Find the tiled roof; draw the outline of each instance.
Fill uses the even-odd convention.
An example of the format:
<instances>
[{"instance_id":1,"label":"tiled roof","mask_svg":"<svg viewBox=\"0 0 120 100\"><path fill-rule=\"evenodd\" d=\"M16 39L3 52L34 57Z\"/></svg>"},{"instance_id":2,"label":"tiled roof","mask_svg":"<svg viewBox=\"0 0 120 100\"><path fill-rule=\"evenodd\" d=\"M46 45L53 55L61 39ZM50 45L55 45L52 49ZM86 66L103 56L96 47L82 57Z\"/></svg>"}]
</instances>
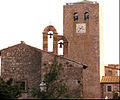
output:
<instances>
[{"instance_id":1,"label":"tiled roof","mask_svg":"<svg viewBox=\"0 0 120 100\"><path fill-rule=\"evenodd\" d=\"M120 81L120 76L103 76L101 82L102 83L119 83Z\"/></svg>"},{"instance_id":2,"label":"tiled roof","mask_svg":"<svg viewBox=\"0 0 120 100\"><path fill-rule=\"evenodd\" d=\"M107 66L105 66L103 67L113 69L120 70L120 68L119 64L114 65L116 64L110 64Z\"/></svg>"}]
</instances>

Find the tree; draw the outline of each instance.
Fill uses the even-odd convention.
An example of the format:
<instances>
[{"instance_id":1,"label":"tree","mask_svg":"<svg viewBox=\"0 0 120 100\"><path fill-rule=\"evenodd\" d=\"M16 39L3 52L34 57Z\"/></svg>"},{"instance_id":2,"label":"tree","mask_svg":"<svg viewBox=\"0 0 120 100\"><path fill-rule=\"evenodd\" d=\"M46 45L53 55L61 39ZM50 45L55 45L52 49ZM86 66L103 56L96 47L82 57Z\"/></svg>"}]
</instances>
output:
<instances>
[{"instance_id":1,"label":"tree","mask_svg":"<svg viewBox=\"0 0 120 100\"><path fill-rule=\"evenodd\" d=\"M60 63L59 65L57 61L55 61L52 65L49 72L45 74L44 79L45 85L46 83L46 87L45 91L42 91L38 88L33 88L32 91L32 96L35 97L43 99L43 98L46 99L54 99L61 98L67 91L67 89L63 80L61 79L60 79L59 75L60 77L60 73L62 69L61 65L62 66Z\"/></svg>"},{"instance_id":2,"label":"tree","mask_svg":"<svg viewBox=\"0 0 120 100\"><path fill-rule=\"evenodd\" d=\"M13 79L11 78L5 82L0 76L0 99L14 99L19 98L17 97L21 94L20 87L17 85L13 85L12 82L13 84Z\"/></svg>"}]
</instances>

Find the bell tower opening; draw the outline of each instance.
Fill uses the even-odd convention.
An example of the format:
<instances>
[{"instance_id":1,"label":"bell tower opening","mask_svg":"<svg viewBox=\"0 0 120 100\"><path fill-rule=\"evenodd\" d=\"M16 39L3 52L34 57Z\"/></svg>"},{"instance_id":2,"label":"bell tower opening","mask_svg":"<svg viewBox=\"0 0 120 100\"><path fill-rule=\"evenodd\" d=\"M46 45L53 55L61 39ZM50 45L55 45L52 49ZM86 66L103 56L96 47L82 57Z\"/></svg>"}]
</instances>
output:
<instances>
[{"instance_id":1,"label":"bell tower opening","mask_svg":"<svg viewBox=\"0 0 120 100\"><path fill-rule=\"evenodd\" d=\"M48 52L53 52L53 31L49 31L48 34Z\"/></svg>"},{"instance_id":2,"label":"bell tower opening","mask_svg":"<svg viewBox=\"0 0 120 100\"><path fill-rule=\"evenodd\" d=\"M74 21L78 21L78 12L74 12Z\"/></svg>"},{"instance_id":3,"label":"bell tower opening","mask_svg":"<svg viewBox=\"0 0 120 100\"><path fill-rule=\"evenodd\" d=\"M84 20L89 20L89 14L90 13L86 12L84 14Z\"/></svg>"},{"instance_id":4,"label":"bell tower opening","mask_svg":"<svg viewBox=\"0 0 120 100\"><path fill-rule=\"evenodd\" d=\"M58 43L58 55L63 55L63 40L59 40Z\"/></svg>"},{"instance_id":5,"label":"bell tower opening","mask_svg":"<svg viewBox=\"0 0 120 100\"><path fill-rule=\"evenodd\" d=\"M63 36L62 35L58 35L58 33L55 28L54 26L50 25L46 27L45 28L43 32L43 49L44 51L53 52L54 54L67 56L68 52L68 43L67 39Z\"/></svg>"},{"instance_id":6,"label":"bell tower opening","mask_svg":"<svg viewBox=\"0 0 120 100\"><path fill-rule=\"evenodd\" d=\"M43 50L50 52L52 52L56 54L57 54L57 38L58 34L54 26L50 25L46 27L45 28L43 32Z\"/></svg>"}]
</instances>

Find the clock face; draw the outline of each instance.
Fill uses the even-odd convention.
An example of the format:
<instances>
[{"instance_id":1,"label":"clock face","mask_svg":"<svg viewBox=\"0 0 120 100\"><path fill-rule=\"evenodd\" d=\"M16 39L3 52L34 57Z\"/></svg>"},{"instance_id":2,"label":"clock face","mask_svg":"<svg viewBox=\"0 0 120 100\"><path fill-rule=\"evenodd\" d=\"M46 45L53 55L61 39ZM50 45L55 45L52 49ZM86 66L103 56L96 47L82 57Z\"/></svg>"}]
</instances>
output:
<instances>
[{"instance_id":1,"label":"clock face","mask_svg":"<svg viewBox=\"0 0 120 100\"><path fill-rule=\"evenodd\" d=\"M84 23L78 23L80 24L76 24L76 33L86 33L86 24Z\"/></svg>"}]
</instances>

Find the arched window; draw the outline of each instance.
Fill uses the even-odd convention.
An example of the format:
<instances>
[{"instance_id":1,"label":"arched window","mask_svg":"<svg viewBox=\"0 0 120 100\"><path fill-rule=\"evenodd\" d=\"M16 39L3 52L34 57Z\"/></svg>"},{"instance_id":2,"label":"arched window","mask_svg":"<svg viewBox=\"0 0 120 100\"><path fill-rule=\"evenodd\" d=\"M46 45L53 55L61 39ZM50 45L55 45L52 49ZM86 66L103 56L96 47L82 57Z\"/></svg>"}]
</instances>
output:
<instances>
[{"instance_id":1,"label":"arched window","mask_svg":"<svg viewBox=\"0 0 120 100\"><path fill-rule=\"evenodd\" d=\"M49 52L53 52L53 31L49 31L48 34L48 50Z\"/></svg>"},{"instance_id":2,"label":"arched window","mask_svg":"<svg viewBox=\"0 0 120 100\"><path fill-rule=\"evenodd\" d=\"M78 13L76 12L74 12L74 21L78 21Z\"/></svg>"},{"instance_id":3,"label":"arched window","mask_svg":"<svg viewBox=\"0 0 120 100\"><path fill-rule=\"evenodd\" d=\"M89 14L90 13L86 12L84 14L84 20L89 20Z\"/></svg>"},{"instance_id":4,"label":"arched window","mask_svg":"<svg viewBox=\"0 0 120 100\"><path fill-rule=\"evenodd\" d=\"M59 40L58 43L58 55L63 55L63 40Z\"/></svg>"}]
</instances>

